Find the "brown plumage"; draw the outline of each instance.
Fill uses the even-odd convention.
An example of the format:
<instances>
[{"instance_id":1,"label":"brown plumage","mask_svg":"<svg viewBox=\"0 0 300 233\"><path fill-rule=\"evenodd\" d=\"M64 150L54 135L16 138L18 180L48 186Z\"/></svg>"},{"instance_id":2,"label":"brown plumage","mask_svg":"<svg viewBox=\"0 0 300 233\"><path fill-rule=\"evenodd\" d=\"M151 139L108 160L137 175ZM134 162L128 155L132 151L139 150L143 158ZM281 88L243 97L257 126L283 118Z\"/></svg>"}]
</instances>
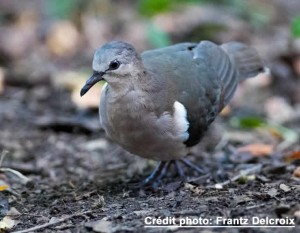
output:
<instances>
[{"instance_id":1,"label":"brown plumage","mask_svg":"<svg viewBox=\"0 0 300 233\"><path fill-rule=\"evenodd\" d=\"M226 43L220 46L208 41L203 41L198 44L194 43L182 43L160 49L146 51L140 55L136 51L132 45L124 42L115 41L106 44L96 51L93 62L94 74L87 82L81 91L81 95L85 94L92 85L101 80L106 80L107 84L102 93L99 111L102 124L109 137L131 153L150 159L162 161L174 160L182 158L187 154L190 148L198 143L207 129L222 109L231 100L239 81L252 77L263 71L263 65L256 51L252 48L237 42Z\"/></svg>"}]
</instances>

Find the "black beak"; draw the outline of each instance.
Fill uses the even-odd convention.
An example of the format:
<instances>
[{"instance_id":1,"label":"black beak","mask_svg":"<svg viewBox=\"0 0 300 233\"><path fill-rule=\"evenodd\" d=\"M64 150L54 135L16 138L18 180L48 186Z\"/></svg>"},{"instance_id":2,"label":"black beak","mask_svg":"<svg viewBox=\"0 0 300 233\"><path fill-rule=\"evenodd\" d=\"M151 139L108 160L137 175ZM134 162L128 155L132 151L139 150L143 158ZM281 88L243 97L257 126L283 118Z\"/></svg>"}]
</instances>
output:
<instances>
[{"instance_id":1,"label":"black beak","mask_svg":"<svg viewBox=\"0 0 300 233\"><path fill-rule=\"evenodd\" d=\"M87 92L88 92L89 89L98 82L104 80L103 75L106 73L104 72L94 72L92 76L87 80L85 85L82 88L80 92L81 97L82 96Z\"/></svg>"}]
</instances>

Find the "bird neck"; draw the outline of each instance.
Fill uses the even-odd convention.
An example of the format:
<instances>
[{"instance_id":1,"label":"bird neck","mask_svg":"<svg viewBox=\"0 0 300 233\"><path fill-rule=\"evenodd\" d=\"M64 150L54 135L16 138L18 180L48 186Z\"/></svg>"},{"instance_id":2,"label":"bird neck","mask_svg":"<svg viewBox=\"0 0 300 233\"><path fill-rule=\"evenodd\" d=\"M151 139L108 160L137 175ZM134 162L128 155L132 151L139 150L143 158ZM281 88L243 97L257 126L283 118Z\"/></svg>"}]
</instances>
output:
<instances>
[{"instance_id":1,"label":"bird neck","mask_svg":"<svg viewBox=\"0 0 300 233\"><path fill-rule=\"evenodd\" d=\"M143 70L141 70L141 71L133 73L131 73L125 76L121 77L118 78L118 82L110 82L108 83L111 97L115 98L116 99L120 99L129 94L135 93L139 93L139 96L145 94L145 96L149 95L149 91L150 92L155 89L155 85L153 81L149 75Z\"/></svg>"}]
</instances>

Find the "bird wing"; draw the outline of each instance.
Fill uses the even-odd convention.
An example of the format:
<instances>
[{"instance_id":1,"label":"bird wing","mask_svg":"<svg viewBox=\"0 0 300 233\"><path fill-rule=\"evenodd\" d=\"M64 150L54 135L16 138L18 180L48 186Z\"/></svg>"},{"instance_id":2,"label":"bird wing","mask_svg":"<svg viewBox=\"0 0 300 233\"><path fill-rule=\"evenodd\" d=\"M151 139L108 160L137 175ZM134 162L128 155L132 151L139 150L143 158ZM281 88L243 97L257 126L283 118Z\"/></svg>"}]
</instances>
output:
<instances>
[{"instance_id":1,"label":"bird wing","mask_svg":"<svg viewBox=\"0 0 300 233\"><path fill-rule=\"evenodd\" d=\"M228 102L232 96L236 88L237 84L236 71L227 54L218 46L211 42L204 41L198 44L190 43L182 43L160 49L152 50L142 53L142 58L145 68L158 83L164 83L169 93L165 100L157 99L158 105L162 108L167 108L160 103L172 104L177 101L184 105L187 111L187 117L189 124L189 139L184 143L188 146L192 146L198 143L206 130L216 117L220 111Z\"/></svg>"}]
</instances>

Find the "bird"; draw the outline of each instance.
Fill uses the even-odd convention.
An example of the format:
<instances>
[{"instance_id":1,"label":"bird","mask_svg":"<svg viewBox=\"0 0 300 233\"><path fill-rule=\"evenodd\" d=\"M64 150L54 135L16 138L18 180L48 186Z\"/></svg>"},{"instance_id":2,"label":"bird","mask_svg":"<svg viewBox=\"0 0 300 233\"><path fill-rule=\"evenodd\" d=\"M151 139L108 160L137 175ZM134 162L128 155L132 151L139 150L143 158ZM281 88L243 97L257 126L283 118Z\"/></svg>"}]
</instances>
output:
<instances>
[{"instance_id":1,"label":"bird","mask_svg":"<svg viewBox=\"0 0 300 233\"><path fill-rule=\"evenodd\" d=\"M266 70L258 53L254 48L243 43L234 41L218 45L214 42L203 40L198 43L184 42L157 49L149 50L139 53L132 44L124 41L112 41L105 44L96 50L92 61L93 74L86 82L80 92L81 97L94 85L102 80L106 81L102 89L99 108L100 122L108 137L132 154L145 158L158 161L158 165L150 175L144 180L144 184L152 184L161 180L165 175L170 166L174 163L180 176L185 176L184 172L180 165L184 164L200 173L204 170L186 159L192 148L200 142L208 128L222 110L232 98L239 82L258 75Z\"/></svg>"}]
</instances>

